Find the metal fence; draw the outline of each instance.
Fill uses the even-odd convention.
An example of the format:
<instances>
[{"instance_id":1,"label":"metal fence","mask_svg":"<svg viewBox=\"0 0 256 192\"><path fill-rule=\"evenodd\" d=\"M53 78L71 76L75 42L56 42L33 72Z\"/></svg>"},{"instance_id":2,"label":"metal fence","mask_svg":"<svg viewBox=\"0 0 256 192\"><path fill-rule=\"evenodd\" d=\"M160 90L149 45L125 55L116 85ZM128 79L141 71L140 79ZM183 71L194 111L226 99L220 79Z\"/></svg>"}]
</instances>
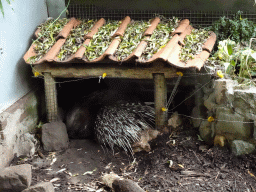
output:
<instances>
[{"instance_id":1,"label":"metal fence","mask_svg":"<svg viewBox=\"0 0 256 192\"><path fill-rule=\"evenodd\" d=\"M91 19L98 19L102 18L114 20L122 20L125 16L129 16L135 20L146 20L154 18L157 15L161 15L167 18L172 18L174 15L180 19L189 19L192 25L204 27L209 26L215 21L219 19L220 17L224 16L232 18L236 12L228 11L213 11L209 12L199 11L145 11L118 9L120 10L107 10L100 7L97 7L94 5L72 4L70 4L68 8L68 17L84 18ZM256 22L256 14L248 12L243 12L242 17L252 21Z\"/></svg>"}]
</instances>

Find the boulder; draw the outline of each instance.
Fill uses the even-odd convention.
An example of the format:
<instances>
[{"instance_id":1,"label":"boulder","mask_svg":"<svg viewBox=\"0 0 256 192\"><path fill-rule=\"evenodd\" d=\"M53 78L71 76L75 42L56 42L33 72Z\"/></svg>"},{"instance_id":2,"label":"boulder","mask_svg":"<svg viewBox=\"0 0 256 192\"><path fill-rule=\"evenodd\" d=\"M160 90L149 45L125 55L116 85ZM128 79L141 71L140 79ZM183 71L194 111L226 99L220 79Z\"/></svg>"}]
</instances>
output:
<instances>
[{"instance_id":1,"label":"boulder","mask_svg":"<svg viewBox=\"0 0 256 192\"><path fill-rule=\"evenodd\" d=\"M13 166L5 168L1 170L0 171L0 191L3 192L20 192L30 186L32 177L32 166L28 164L23 164L21 165Z\"/></svg>"},{"instance_id":2,"label":"boulder","mask_svg":"<svg viewBox=\"0 0 256 192\"><path fill-rule=\"evenodd\" d=\"M37 141L33 135L29 133L26 133L19 136L17 143L17 149L16 154L17 152L17 157L24 156L30 157L34 155L36 151L36 147L38 142Z\"/></svg>"},{"instance_id":3,"label":"boulder","mask_svg":"<svg viewBox=\"0 0 256 192\"><path fill-rule=\"evenodd\" d=\"M253 127L253 123L243 123L250 121L243 116L237 113L236 113L231 109L223 107L219 108L217 108L216 113L217 121L215 129L216 130L216 134L220 135L224 135L227 139L229 141L236 140L234 139L241 140L239 139L244 140L248 139L252 137Z\"/></svg>"},{"instance_id":4,"label":"boulder","mask_svg":"<svg viewBox=\"0 0 256 192\"><path fill-rule=\"evenodd\" d=\"M249 154L255 151L255 145L245 141L241 140L234 140L233 142L232 140L231 147L232 153L236 155L237 156L243 155L245 154Z\"/></svg>"},{"instance_id":5,"label":"boulder","mask_svg":"<svg viewBox=\"0 0 256 192\"><path fill-rule=\"evenodd\" d=\"M245 116L249 119L251 119L256 120L256 88L250 88L252 89L242 90L235 90L234 93L234 103L233 105L236 112Z\"/></svg>"},{"instance_id":6,"label":"boulder","mask_svg":"<svg viewBox=\"0 0 256 192\"><path fill-rule=\"evenodd\" d=\"M39 183L24 190L21 192L54 192L54 188L51 182L42 182L40 183Z\"/></svg>"},{"instance_id":7,"label":"boulder","mask_svg":"<svg viewBox=\"0 0 256 192\"><path fill-rule=\"evenodd\" d=\"M214 122L202 121L202 122L199 128L200 137L208 144L211 144L209 145L213 144L214 134L215 136L214 127L215 122L214 124Z\"/></svg>"},{"instance_id":8,"label":"boulder","mask_svg":"<svg viewBox=\"0 0 256 192\"><path fill-rule=\"evenodd\" d=\"M214 92L216 104L220 105L223 104L231 103L233 101L233 97L234 87L235 86L238 84L237 81L235 81L228 79L219 79L214 82Z\"/></svg>"},{"instance_id":9,"label":"boulder","mask_svg":"<svg viewBox=\"0 0 256 192\"><path fill-rule=\"evenodd\" d=\"M209 95L209 96L204 102L205 107L210 111L214 111L217 105L215 101L215 94L213 93Z\"/></svg>"},{"instance_id":10,"label":"boulder","mask_svg":"<svg viewBox=\"0 0 256 192\"><path fill-rule=\"evenodd\" d=\"M57 121L55 122L47 123L42 126L42 140L43 146L45 151L57 151L64 150L68 148L69 140L66 128L66 126L63 122Z\"/></svg>"}]
</instances>

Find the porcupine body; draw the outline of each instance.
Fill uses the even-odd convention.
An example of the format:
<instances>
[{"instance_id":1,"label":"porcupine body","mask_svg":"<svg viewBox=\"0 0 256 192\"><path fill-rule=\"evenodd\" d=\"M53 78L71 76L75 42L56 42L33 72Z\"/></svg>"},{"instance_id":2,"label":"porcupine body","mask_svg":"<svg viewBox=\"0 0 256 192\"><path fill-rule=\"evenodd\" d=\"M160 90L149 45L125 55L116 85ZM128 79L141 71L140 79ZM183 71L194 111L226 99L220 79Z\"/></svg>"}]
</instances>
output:
<instances>
[{"instance_id":1,"label":"porcupine body","mask_svg":"<svg viewBox=\"0 0 256 192\"><path fill-rule=\"evenodd\" d=\"M101 145L110 147L113 151L115 147L123 148L127 152L132 152L131 144L139 140L141 131L154 126L155 113L153 107L146 105L137 98L136 96L130 97L125 94L115 90L101 90L93 93L85 98L68 113L66 123L69 137L74 139L95 138Z\"/></svg>"},{"instance_id":2,"label":"porcupine body","mask_svg":"<svg viewBox=\"0 0 256 192\"><path fill-rule=\"evenodd\" d=\"M113 152L115 147L124 149L127 152L132 152L132 146L131 148L132 143L139 141L141 131L151 128L154 124L154 120L155 114L154 108L151 107L141 102L137 101L137 102L132 101L119 100L115 104L103 106L99 112L96 117L95 123L94 132L99 143L105 146L109 146Z\"/></svg>"}]
</instances>

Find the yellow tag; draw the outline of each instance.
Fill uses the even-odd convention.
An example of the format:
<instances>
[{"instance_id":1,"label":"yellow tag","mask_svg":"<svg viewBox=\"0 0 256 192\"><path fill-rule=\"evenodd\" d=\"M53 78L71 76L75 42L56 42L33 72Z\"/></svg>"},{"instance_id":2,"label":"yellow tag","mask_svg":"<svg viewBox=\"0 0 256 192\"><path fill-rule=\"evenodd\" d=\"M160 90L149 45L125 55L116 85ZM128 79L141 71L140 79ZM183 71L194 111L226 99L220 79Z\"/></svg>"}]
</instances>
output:
<instances>
[{"instance_id":1,"label":"yellow tag","mask_svg":"<svg viewBox=\"0 0 256 192\"><path fill-rule=\"evenodd\" d=\"M178 164L179 167L184 168L184 166L180 164Z\"/></svg>"},{"instance_id":2,"label":"yellow tag","mask_svg":"<svg viewBox=\"0 0 256 192\"><path fill-rule=\"evenodd\" d=\"M180 72L175 73L180 76L183 76L183 74L184 73Z\"/></svg>"},{"instance_id":3,"label":"yellow tag","mask_svg":"<svg viewBox=\"0 0 256 192\"><path fill-rule=\"evenodd\" d=\"M40 75L40 73L36 71L35 73L34 71L34 76L36 77Z\"/></svg>"},{"instance_id":4,"label":"yellow tag","mask_svg":"<svg viewBox=\"0 0 256 192\"><path fill-rule=\"evenodd\" d=\"M162 111L166 112L164 111L167 111L167 108L163 107L162 110Z\"/></svg>"},{"instance_id":5,"label":"yellow tag","mask_svg":"<svg viewBox=\"0 0 256 192\"><path fill-rule=\"evenodd\" d=\"M106 73L103 73L102 77L103 79L108 75Z\"/></svg>"},{"instance_id":6,"label":"yellow tag","mask_svg":"<svg viewBox=\"0 0 256 192\"><path fill-rule=\"evenodd\" d=\"M213 122L214 120L215 119L211 116L209 117L208 118L208 122Z\"/></svg>"},{"instance_id":7,"label":"yellow tag","mask_svg":"<svg viewBox=\"0 0 256 192\"><path fill-rule=\"evenodd\" d=\"M224 76L221 70L218 70L217 73L217 75L221 78L225 77Z\"/></svg>"}]
</instances>

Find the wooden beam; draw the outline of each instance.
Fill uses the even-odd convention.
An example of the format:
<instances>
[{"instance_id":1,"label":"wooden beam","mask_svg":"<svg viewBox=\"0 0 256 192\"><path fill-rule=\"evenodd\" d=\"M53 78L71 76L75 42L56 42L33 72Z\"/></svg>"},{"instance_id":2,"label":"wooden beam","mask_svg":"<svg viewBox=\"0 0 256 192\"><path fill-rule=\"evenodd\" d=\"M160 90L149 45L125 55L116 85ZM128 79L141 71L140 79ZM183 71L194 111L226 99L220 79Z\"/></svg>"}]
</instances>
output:
<instances>
[{"instance_id":1,"label":"wooden beam","mask_svg":"<svg viewBox=\"0 0 256 192\"><path fill-rule=\"evenodd\" d=\"M161 67L153 65L154 66L143 66L145 67L139 66L141 67L135 66L131 67L127 66L113 65L112 66L108 64L99 66L101 65L96 64L92 65L93 64L87 65L81 65L83 64L72 66L65 64L62 65L58 64L53 65L47 64L45 65L35 65L33 69L33 70L38 72L41 74L48 72L54 77L63 78L93 78L97 77L102 76L103 72L107 74L107 77L115 78L119 78L142 79L153 79L152 73L163 73L165 76L165 78L172 78L177 76L176 73L177 69L170 66Z\"/></svg>"},{"instance_id":2,"label":"wooden beam","mask_svg":"<svg viewBox=\"0 0 256 192\"><path fill-rule=\"evenodd\" d=\"M153 74L154 84L154 92L155 102L155 106L156 120L155 118L156 124L156 128L160 128L165 125L167 125L167 111L163 111L162 108L165 108L167 103L167 88L166 83L165 74L161 73L155 73Z\"/></svg>"},{"instance_id":3,"label":"wooden beam","mask_svg":"<svg viewBox=\"0 0 256 192\"><path fill-rule=\"evenodd\" d=\"M57 120L58 113L57 108L57 93L55 81L51 74L47 72L47 73L42 74L44 75L45 91L45 95L47 111L47 116L48 122L58 121Z\"/></svg>"}]
</instances>

